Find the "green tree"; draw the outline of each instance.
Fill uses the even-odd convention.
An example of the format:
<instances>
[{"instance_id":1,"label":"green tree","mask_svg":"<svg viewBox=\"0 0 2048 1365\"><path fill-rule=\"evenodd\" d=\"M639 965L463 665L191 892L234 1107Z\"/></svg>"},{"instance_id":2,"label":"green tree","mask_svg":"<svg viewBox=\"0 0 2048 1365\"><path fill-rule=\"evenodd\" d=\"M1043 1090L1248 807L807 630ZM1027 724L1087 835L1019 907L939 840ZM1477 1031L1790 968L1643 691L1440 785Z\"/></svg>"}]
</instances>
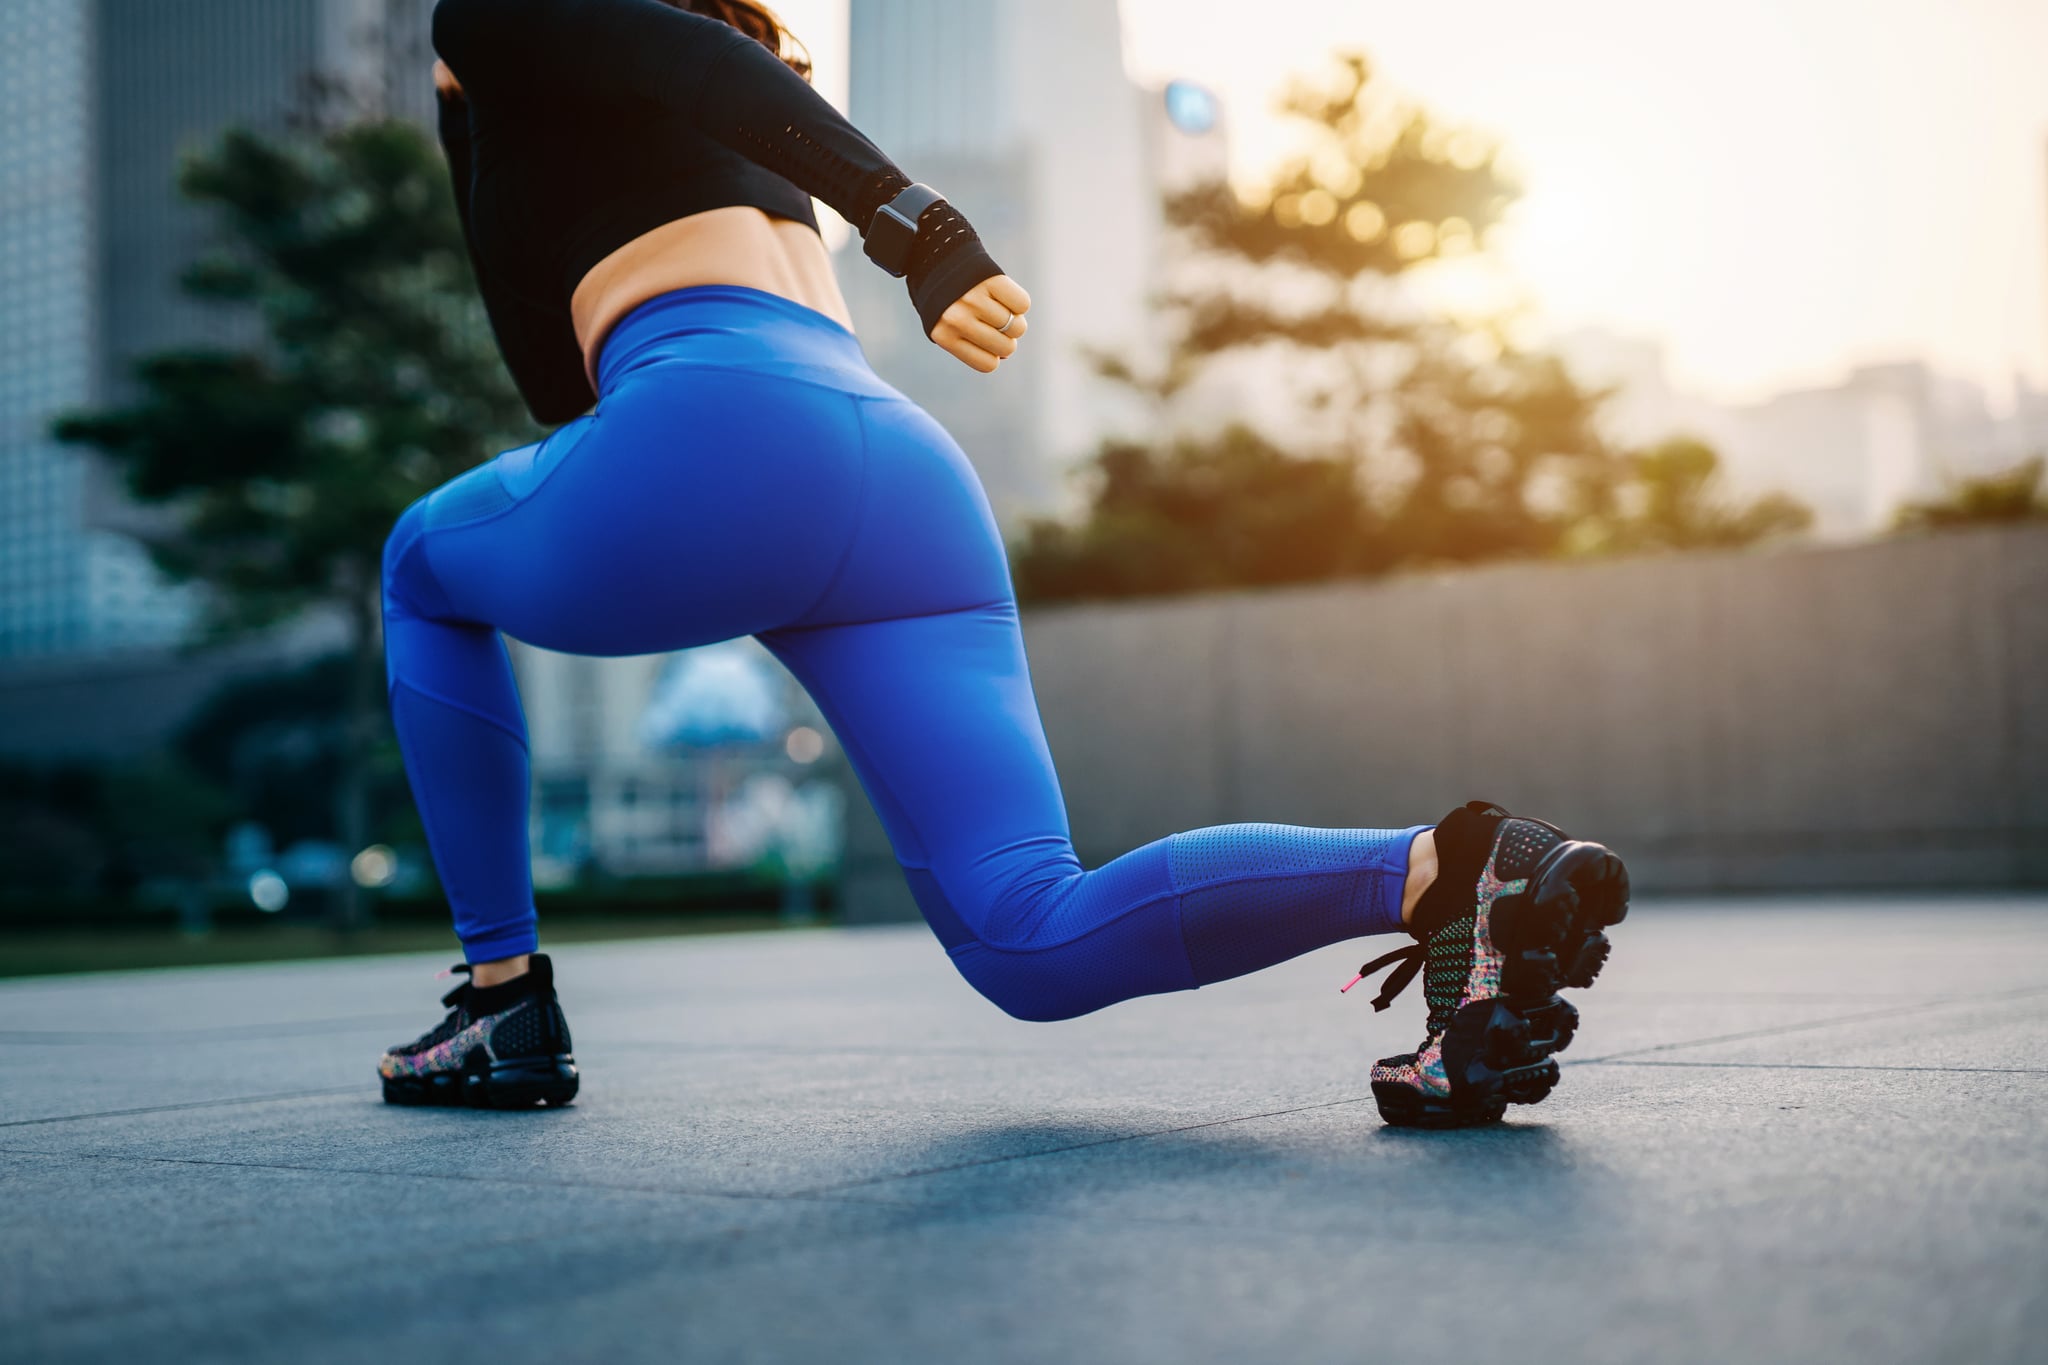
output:
<instances>
[{"instance_id":1,"label":"green tree","mask_svg":"<svg viewBox=\"0 0 2048 1365\"><path fill-rule=\"evenodd\" d=\"M1729 497L1719 488L1719 456L1709 445L1694 437L1675 437L1623 457L1624 480L1603 515L1590 516L1574 529L1570 549L1583 553L1729 548L1802 531L1812 524L1812 510L1788 495L1773 492L1745 502Z\"/></svg>"},{"instance_id":2,"label":"green tree","mask_svg":"<svg viewBox=\"0 0 2048 1365\"><path fill-rule=\"evenodd\" d=\"M2006 523L2048 519L2048 491L2043 488L2044 474L2048 474L2048 461L2037 455L2009 469L1981 477L1956 480L1942 499L1906 504L1895 514L1894 525L1897 530L1941 529L1958 526Z\"/></svg>"},{"instance_id":3,"label":"green tree","mask_svg":"<svg viewBox=\"0 0 2048 1365\"><path fill-rule=\"evenodd\" d=\"M1149 404L1156 438L1108 443L1084 469L1088 506L1080 522L1032 521L1012 547L1019 591L1033 600L1171 592L1383 572L1400 566L1572 552L1595 526L1614 537L1627 485L1655 482L1665 468L1630 460L1603 440L1595 422L1605 394L1579 385L1556 357L1515 347L1497 327L1462 325L1423 313L1402 278L1425 263L1478 250L1518 193L1487 136L1442 122L1389 92L1362 54L1343 55L1329 84L1294 83L1282 106L1309 134L1304 152L1248 198L1217 182L1169 198L1165 214L1191 252L1183 281L1161 297L1169 346L1156 368L1098 355L1098 371ZM1302 377L1289 447L1236 427L1190 436L1180 406L1224 363L1263 352L1264 374ZM1778 525L1768 517L1715 526L1720 533Z\"/></svg>"},{"instance_id":4,"label":"green tree","mask_svg":"<svg viewBox=\"0 0 2048 1365\"><path fill-rule=\"evenodd\" d=\"M180 284L192 296L259 315L266 341L250 350L186 349L155 353L138 363L131 403L59 418L58 438L97 448L112 460L137 498L171 509L170 528L149 546L168 576L208 585L209 639L256 631L318 607L347 623L350 662L332 830L348 849L363 845L369 818L369 766L384 729L378 594L382 542L404 506L525 430L525 417L496 357L475 291L443 159L429 138L409 122L345 112L307 119L277 138L234 130L181 167L181 191L213 212L220 248L186 271ZM351 886L340 899L341 921L359 923L364 907Z\"/></svg>"},{"instance_id":5,"label":"green tree","mask_svg":"<svg viewBox=\"0 0 2048 1365\"><path fill-rule=\"evenodd\" d=\"M1018 592L1028 600L1053 600L1093 596L1146 596L1246 585L1273 585L1331 578L1363 569L1372 546L1363 533L1367 510L1351 464L1346 460L1288 456L1245 427L1234 425L1213 441L1180 441L1162 448L1112 442L1094 459L1097 485L1089 519L1079 526L1046 519L1030 524L1015 551Z\"/></svg>"}]
</instances>

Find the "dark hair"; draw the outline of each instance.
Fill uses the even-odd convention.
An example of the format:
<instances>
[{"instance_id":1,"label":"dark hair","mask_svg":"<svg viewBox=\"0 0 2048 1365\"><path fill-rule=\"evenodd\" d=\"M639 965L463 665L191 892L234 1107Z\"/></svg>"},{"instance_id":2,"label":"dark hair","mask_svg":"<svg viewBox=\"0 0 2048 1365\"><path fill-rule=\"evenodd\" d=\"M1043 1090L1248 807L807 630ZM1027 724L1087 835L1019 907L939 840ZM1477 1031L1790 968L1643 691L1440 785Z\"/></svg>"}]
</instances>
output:
<instances>
[{"instance_id":1,"label":"dark hair","mask_svg":"<svg viewBox=\"0 0 2048 1365\"><path fill-rule=\"evenodd\" d=\"M813 72L809 52L767 5L751 0L662 0L673 7L719 20L761 43L799 74L808 80Z\"/></svg>"}]
</instances>

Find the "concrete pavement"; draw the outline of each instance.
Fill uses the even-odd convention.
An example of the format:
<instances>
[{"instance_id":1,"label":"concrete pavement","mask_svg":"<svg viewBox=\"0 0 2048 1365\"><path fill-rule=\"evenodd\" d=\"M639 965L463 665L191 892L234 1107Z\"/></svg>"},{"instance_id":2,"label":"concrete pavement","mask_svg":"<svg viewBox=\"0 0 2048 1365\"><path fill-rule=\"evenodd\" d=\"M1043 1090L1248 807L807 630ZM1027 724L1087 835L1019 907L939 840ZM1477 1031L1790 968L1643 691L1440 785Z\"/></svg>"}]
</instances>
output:
<instances>
[{"instance_id":1,"label":"concrete pavement","mask_svg":"<svg viewBox=\"0 0 2048 1365\"><path fill-rule=\"evenodd\" d=\"M370 1073L378 1050L431 1024L443 958L407 957L0 982L0 1358L25 1361L1259 1361L2037 1361L2048 1358L2048 896L1645 902L1630 916L1551 1099L1488 1131L1427 1135L1381 1128L1364 1083L1368 1062L1420 1037L1419 986L1383 1016L1336 988L1380 944L1347 945L1193 995L1139 1000L1066 1025L1017 1024L971 994L922 930L814 931L570 947L556 955L585 1080L584 1099L563 1112L505 1114L384 1107Z\"/></svg>"}]
</instances>

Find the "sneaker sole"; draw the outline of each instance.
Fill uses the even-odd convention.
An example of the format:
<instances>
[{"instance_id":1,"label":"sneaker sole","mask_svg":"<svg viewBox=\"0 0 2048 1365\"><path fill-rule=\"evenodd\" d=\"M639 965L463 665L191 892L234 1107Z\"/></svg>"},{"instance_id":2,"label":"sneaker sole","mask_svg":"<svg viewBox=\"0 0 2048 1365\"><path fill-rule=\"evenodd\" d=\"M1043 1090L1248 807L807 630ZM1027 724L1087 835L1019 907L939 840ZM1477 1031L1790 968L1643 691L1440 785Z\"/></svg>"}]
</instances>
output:
<instances>
[{"instance_id":1,"label":"sneaker sole","mask_svg":"<svg viewBox=\"0 0 2048 1365\"><path fill-rule=\"evenodd\" d=\"M458 1072L445 1072L427 1077L383 1078L383 1097L386 1103L413 1106L451 1106L508 1110L565 1106L575 1099L581 1082L572 1054L488 1062L481 1047L470 1055L475 1063Z\"/></svg>"},{"instance_id":2,"label":"sneaker sole","mask_svg":"<svg viewBox=\"0 0 2048 1365\"><path fill-rule=\"evenodd\" d=\"M1555 992L1562 987L1591 987L1612 950L1604 930L1626 919L1630 885L1623 860L1602 845L1570 840L1547 853L1532 874L1533 889L1498 905L1493 923L1494 943L1503 952L1502 994L1525 1013L1557 1001Z\"/></svg>"},{"instance_id":3,"label":"sneaker sole","mask_svg":"<svg viewBox=\"0 0 2048 1365\"><path fill-rule=\"evenodd\" d=\"M1375 1082L1372 1088L1381 1116L1388 1125L1437 1129L1476 1126L1500 1121L1508 1104L1538 1104L1558 1083L1560 1069L1551 1056L1569 1046L1579 1025L1576 1008L1555 994L1559 988L1591 986L1612 949L1603 930L1624 920L1628 909L1629 883L1622 860L1602 845L1570 840L1545 854L1530 878L1533 889L1497 903L1490 927L1503 957L1501 995L1461 1007L1442 1042L1452 1093L1442 1100L1397 1082Z\"/></svg>"},{"instance_id":4,"label":"sneaker sole","mask_svg":"<svg viewBox=\"0 0 2048 1365\"><path fill-rule=\"evenodd\" d=\"M1549 1054L1568 1041L1577 1016L1568 1003L1561 1001L1531 1017L1517 1010L1503 997L1470 1003L1459 1010L1441 1042L1445 1068L1451 1080L1451 1095L1439 1098L1397 1081L1375 1081L1371 1087L1382 1119L1391 1126L1439 1129L1477 1126L1500 1121L1508 1104L1536 1104L1546 1097L1559 1079L1559 1067Z\"/></svg>"}]
</instances>

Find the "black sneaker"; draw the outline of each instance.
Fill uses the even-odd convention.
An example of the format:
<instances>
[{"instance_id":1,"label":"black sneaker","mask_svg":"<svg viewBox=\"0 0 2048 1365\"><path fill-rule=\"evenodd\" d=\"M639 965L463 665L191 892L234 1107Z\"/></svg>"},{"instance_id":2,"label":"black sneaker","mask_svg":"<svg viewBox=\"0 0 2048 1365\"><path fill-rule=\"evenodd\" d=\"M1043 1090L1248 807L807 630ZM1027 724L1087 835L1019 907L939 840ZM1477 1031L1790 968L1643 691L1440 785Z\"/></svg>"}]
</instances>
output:
<instances>
[{"instance_id":1,"label":"black sneaker","mask_svg":"<svg viewBox=\"0 0 2048 1365\"><path fill-rule=\"evenodd\" d=\"M1508 1103L1533 1104L1548 1096L1560 1074L1552 1055L1568 1046L1577 1027L1577 1011L1555 994L1561 986L1590 987L1611 950L1603 929L1624 919L1630 890L1622 860L1602 845L1571 840L1555 827L1477 801L1450 813L1435 830L1440 874L1417 906L1411 931L1420 942L1367 964L1360 976L1399 961L1373 1005L1381 1010L1424 970L1428 1036L1415 1053L1382 1059L1371 1071L1372 1090L1385 1123L1445 1129L1497 1121Z\"/></svg>"},{"instance_id":2,"label":"black sneaker","mask_svg":"<svg viewBox=\"0 0 2048 1365\"><path fill-rule=\"evenodd\" d=\"M378 1066L387 1103L457 1105L506 1109L567 1105L580 1087L568 1026L556 998L550 958L538 953L531 955L529 971L516 979L484 989L466 981L442 998L451 1011L440 1024L417 1040L386 1051ZM452 970L468 974L469 964L458 964Z\"/></svg>"}]
</instances>

